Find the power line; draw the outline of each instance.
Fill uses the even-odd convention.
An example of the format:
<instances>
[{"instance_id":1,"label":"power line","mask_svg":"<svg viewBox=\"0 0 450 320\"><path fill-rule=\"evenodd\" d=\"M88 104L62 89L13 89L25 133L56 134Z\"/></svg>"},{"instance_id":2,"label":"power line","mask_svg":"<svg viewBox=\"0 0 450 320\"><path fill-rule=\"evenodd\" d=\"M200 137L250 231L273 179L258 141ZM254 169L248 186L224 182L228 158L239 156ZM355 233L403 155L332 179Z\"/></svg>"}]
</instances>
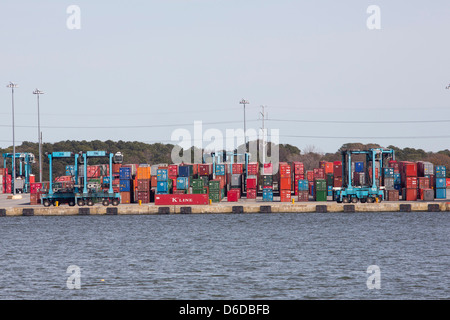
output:
<instances>
[{"instance_id":1,"label":"power line","mask_svg":"<svg viewBox=\"0 0 450 320\"><path fill-rule=\"evenodd\" d=\"M391 124L414 123L446 123L450 122L450 120L446 119L434 120L404 120L382 121L362 121L340 120L309 120L287 119L267 119L267 121L276 122L289 122L312 123L325 123L348 124Z\"/></svg>"}]
</instances>

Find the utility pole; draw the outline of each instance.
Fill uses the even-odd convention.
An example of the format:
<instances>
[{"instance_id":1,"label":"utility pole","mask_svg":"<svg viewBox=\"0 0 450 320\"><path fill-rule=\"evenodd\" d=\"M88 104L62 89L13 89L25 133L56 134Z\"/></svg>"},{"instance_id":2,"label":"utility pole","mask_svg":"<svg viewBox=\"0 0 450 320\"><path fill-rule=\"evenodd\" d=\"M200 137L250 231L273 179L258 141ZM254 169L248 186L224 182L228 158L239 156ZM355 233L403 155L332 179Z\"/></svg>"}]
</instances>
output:
<instances>
[{"instance_id":1,"label":"utility pole","mask_svg":"<svg viewBox=\"0 0 450 320\"><path fill-rule=\"evenodd\" d=\"M260 114L262 117L262 153L263 157L262 158L262 162L264 165L265 161L265 119L266 115L265 110L265 106L261 106L262 112L261 110Z\"/></svg>"},{"instance_id":2,"label":"utility pole","mask_svg":"<svg viewBox=\"0 0 450 320\"><path fill-rule=\"evenodd\" d=\"M15 156L15 134L14 113L14 88L16 88L19 86L15 83L11 82L6 87L11 88L12 96L12 129L13 147L12 168L12 191L13 195L16 195L15 184L16 175Z\"/></svg>"},{"instance_id":3,"label":"utility pole","mask_svg":"<svg viewBox=\"0 0 450 320\"><path fill-rule=\"evenodd\" d=\"M244 105L244 133L245 147L246 153L247 151L247 144L246 127L246 119L245 108L246 104L249 104L249 101L244 99L242 99L239 103Z\"/></svg>"},{"instance_id":4,"label":"utility pole","mask_svg":"<svg viewBox=\"0 0 450 320\"><path fill-rule=\"evenodd\" d=\"M39 90L37 88L34 92L33 90L33 94L37 95L37 99L38 115L38 129L39 149L39 182L42 183L42 134L40 130L40 114L39 97L42 93L43 94L45 93Z\"/></svg>"}]
</instances>

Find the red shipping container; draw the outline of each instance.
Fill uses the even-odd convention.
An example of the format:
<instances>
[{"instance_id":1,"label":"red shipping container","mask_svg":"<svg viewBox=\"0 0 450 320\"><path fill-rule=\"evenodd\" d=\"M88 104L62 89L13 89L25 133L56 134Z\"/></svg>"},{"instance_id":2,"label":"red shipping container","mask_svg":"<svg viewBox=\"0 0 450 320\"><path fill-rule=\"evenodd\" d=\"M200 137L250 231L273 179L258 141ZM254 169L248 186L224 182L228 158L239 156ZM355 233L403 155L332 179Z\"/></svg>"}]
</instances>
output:
<instances>
[{"instance_id":1,"label":"red shipping container","mask_svg":"<svg viewBox=\"0 0 450 320\"><path fill-rule=\"evenodd\" d=\"M281 177L280 180L280 185L279 189L282 190L288 190L290 191L292 187L292 181L290 177Z\"/></svg>"},{"instance_id":2,"label":"red shipping container","mask_svg":"<svg viewBox=\"0 0 450 320\"><path fill-rule=\"evenodd\" d=\"M178 175L178 165L174 164L172 164L168 166L168 174L169 178L174 179L174 178L176 179Z\"/></svg>"},{"instance_id":3,"label":"red shipping container","mask_svg":"<svg viewBox=\"0 0 450 320\"><path fill-rule=\"evenodd\" d=\"M123 204L127 204L131 203L131 193L129 192L123 192L119 193L121 194L121 203Z\"/></svg>"},{"instance_id":4,"label":"red shipping container","mask_svg":"<svg viewBox=\"0 0 450 320\"><path fill-rule=\"evenodd\" d=\"M410 201L416 201L418 197L418 189L416 188L403 188L403 193L402 191L403 196L403 200Z\"/></svg>"},{"instance_id":5,"label":"red shipping container","mask_svg":"<svg viewBox=\"0 0 450 320\"><path fill-rule=\"evenodd\" d=\"M198 174L204 176L206 176L211 175L211 171L212 165L210 164L199 164L198 167Z\"/></svg>"},{"instance_id":6,"label":"red shipping container","mask_svg":"<svg viewBox=\"0 0 450 320\"><path fill-rule=\"evenodd\" d=\"M412 162L404 162L402 165L403 169L403 173L408 177L416 177L417 175L417 164Z\"/></svg>"},{"instance_id":7,"label":"red shipping container","mask_svg":"<svg viewBox=\"0 0 450 320\"><path fill-rule=\"evenodd\" d=\"M119 164L113 163L112 168L112 173L113 175L117 175L120 174L120 169L122 166L122 164Z\"/></svg>"},{"instance_id":8,"label":"red shipping container","mask_svg":"<svg viewBox=\"0 0 450 320\"><path fill-rule=\"evenodd\" d=\"M256 189L247 189L247 199L256 199L257 194Z\"/></svg>"},{"instance_id":9,"label":"red shipping container","mask_svg":"<svg viewBox=\"0 0 450 320\"><path fill-rule=\"evenodd\" d=\"M386 190L386 201L399 201L399 194L398 190L392 189L388 190Z\"/></svg>"},{"instance_id":10,"label":"red shipping container","mask_svg":"<svg viewBox=\"0 0 450 320\"><path fill-rule=\"evenodd\" d=\"M314 172L310 170L308 170L307 172L306 170L307 180L309 181L313 181L314 179Z\"/></svg>"},{"instance_id":11,"label":"red shipping container","mask_svg":"<svg viewBox=\"0 0 450 320\"><path fill-rule=\"evenodd\" d=\"M343 183L342 182L342 177L338 177L334 176L333 181L333 186L336 187L342 187Z\"/></svg>"},{"instance_id":12,"label":"red shipping container","mask_svg":"<svg viewBox=\"0 0 450 320\"><path fill-rule=\"evenodd\" d=\"M305 175L303 174L295 174L294 177L294 179L298 181L299 180L303 180L305 179Z\"/></svg>"},{"instance_id":13,"label":"red shipping container","mask_svg":"<svg viewBox=\"0 0 450 320\"><path fill-rule=\"evenodd\" d=\"M280 175L281 178L284 178L291 177L291 166L289 164L285 162L281 162L279 165Z\"/></svg>"},{"instance_id":14,"label":"red shipping container","mask_svg":"<svg viewBox=\"0 0 450 320\"><path fill-rule=\"evenodd\" d=\"M42 184L40 183L30 183L30 194L35 194L39 192L42 188Z\"/></svg>"},{"instance_id":15,"label":"red shipping container","mask_svg":"<svg viewBox=\"0 0 450 320\"><path fill-rule=\"evenodd\" d=\"M150 192L148 191L138 191L137 194L136 200L139 201L141 201L141 203L150 203Z\"/></svg>"},{"instance_id":16,"label":"red shipping container","mask_svg":"<svg viewBox=\"0 0 450 320\"><path fill-rule=\"evenodd\" d=\"M259 170L258 171L259 166L258 168L258 163L256 162L251 162L253 163L248 163L247 168L248 172L246 173L249 175L257 175Z\"/></svg>"},{"instance_id":17,"label":"red shipping container","mask_svg":"<svg viewBox=\"0 0 450 320\"><path fill-rule=\"evenodd\" d=\"M297 194L298 201L305 202L305 201L309 201L309 191L298 191L298 196Z\"/></svg>"},{"instance_id":18,"label":"red shipping container","mask_svg":"<svg viewBox=\"0 0 450 320\"><path fill-rule=\"evenodd\" d=\"M342 164L338 164L334 163L333 172L334 177L342 177Z\"/></svg>"},{"instance_id":19,"label":"red shipping container","mask_svg":"<svg viewBox=\"0 0 450 320\"><path fill-rule=\"evenodd\" d=\"M217 175L215 180L219 180L220 182L220 187L221 189L225 187L226 183L226 176L223 176Z\"/></svg>"},{"instance_id":20,"label":"red shipping container","mask_svg":"<svg viewBox=\"0 0 450 320\"><path fill-rule=\"evenodd\" d=\"M293 162L293 173L296 175L303 175L304 173L304 164L301 162Z\"/></svg>"},{"instance_id":21,"label":"red shipping container","mask_svg":"<svg viewBox=\"0 0 450 320\"><path fill-rule=\"evenodd\" d=\"M149 191L150 189L150 179L138 179L137 182L137 186L136 186L138 191Z\"/></svg>"},{"instance_id":22,"label":"red shipping container","mask_svg":"<svg viewBox=\"0 0 450 320\"><path fill-rule=\"evenodd\" d=\"M10 175L6 175L5 182L8 183L6 184L11 183L12 179L12 176Z\"/></svg>"},{"instance_id":23,"label":"red shipping container","mask_svg":"<svg viewBox=\"0 0 450 320\"><path fill-rule=\"evenodd\" d=\"M289 190L280 190L280 201L283 202L290 202L291 200L291 191Z\"/></svg>"},{"instance_id":24,"label":"red shipping container","mask_svg":"<svg viewBox=\"0 0 450 320\"><path fill-rule=\"evenodd\" d=\"M205 205L209 204L209 194L155 194L155 205L184 205L188 204L193 205Z\"/></svg>"},{"instance_id":25,"label":"red shipping container","mask_svg":"<svg viewBox=\"0 0 450 320\"><path fill-rule=\"evenodd\" d=\"M430 179L427 177L419 177L418 180L418 188L421 189L429 189L430 187Z\"/></svg>"},{"instance_id":26,"label":"red shipping container","mask_svg":"<svg viewBox=\"0 0 450 320\"><path fill-rule=\"evenodd\" d=\"M446 178L446 188L450 188L450 178Z\"/></svg>"},{"instance_id":27,"label":"red shipping container","mask_svg":"<svg viewBox=\"0 0 450 320\"><path fill-rule=\"evenodd\" d=\"M418 184L417 177L406 177L404 186L408 189L416 188L417 190Z\"/></svg>"},{"instance_id":28,"label":"red shipping container","mask_svg":"<svg viewBox=\"0 0 450 320\"><path fill-rule=\"evenodd\" d=\"M243 174L243 168L244 168L243 164L239 163L233 163L232 166L232 174Z\"/></svg>"},{"instance_id":29,"label":"red shipping container","mask_svg":"<svg viewBox=\"0 0 450 320\"><path fill-rule=\"evenodd\" d=\"M313 171L314 175L314 179L325 179L325 170L322 168L314 168Z\"/></svg>"},{"instance_id":30,"label":"red shipping container","mask_svg":"<svg viewBox=\"0 0 450 320\"><path fill-rule=\"evenodd\" d=\"M246 183L247 189L256 189L257 187L257 179L256 177L254 178L247 178L247 185Z\"/></svg>"},{"instance_id":31,"label":"red shipping container","mask_svg":"<svg viewBox=\"0 0 450 320\"><path fill-rule=\"evenodd\" d=\"M232 189L228 191L227 196L227 201L230 202L237 202L239 198L239 190Z\"/></svg>"}]
</instances>

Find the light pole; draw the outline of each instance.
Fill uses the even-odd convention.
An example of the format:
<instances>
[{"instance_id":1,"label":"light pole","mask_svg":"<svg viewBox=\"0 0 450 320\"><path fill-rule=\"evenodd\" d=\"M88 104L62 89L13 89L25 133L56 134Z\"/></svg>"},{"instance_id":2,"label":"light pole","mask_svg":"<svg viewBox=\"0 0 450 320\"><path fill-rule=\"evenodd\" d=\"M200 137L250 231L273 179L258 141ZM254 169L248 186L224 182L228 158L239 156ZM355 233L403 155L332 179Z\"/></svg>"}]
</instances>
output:
<instances>
[{"instance_id":1,"label":"light pole","mask_svg":"<svg viewBox=\"0 0 450 320\"><path fill-rule=\"evenodd\" d=\"M39 97L42 93L43 94L45 93L43 92L38 89L37 88L34 92L33 90L33 94L37 95L37 99L38 115L38 131L39 151L39 182L42 183L42 141L40 127L40 114Z\"/></svg>"},{"instance_id":2,"label":"light pole","mask_svg":"<svg viewBox=\"0 0 450 320\"><path fill-rule=\"evenodd\" d=\"M6 87L11 88L12 94L12 128L13 148L12 167L12 190L14 196L16 194L15 185L16 172L15 167L15 134L14 115L14 88L16 88L19 86L15 83L11 82Z\"/></svg>"},{"instance_id":3,"label":"light pole","mask_svg":"<svg viewBox=\"0 0 450 320\"><path fill-rule=\"evenodd\" d=\"M249 104L249 101L244 99L242 99L239 103L244 105L244 134L245 146L245 150L247 150L247 145L246 128L246 119L245 108L246 104Z\"/></svg>"}]
</instances>

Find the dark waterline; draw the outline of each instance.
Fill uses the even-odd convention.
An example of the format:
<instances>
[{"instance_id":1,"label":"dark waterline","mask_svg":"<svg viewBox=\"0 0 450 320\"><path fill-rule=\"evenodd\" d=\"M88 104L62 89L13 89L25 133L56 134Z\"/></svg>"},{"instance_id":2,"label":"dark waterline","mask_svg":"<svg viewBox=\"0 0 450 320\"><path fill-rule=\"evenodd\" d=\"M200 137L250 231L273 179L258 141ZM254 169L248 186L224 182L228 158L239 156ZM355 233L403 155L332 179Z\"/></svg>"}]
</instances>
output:
<instances>
[{"instance_id":1,"label":"dark waterline","mask_svg":"<svg viewBox=\"0 0 450 320\"><path fill-rule=\"evenodd\" d=\"M447 213L368 213L348 214L336 213L316 214L240 214L124 216L16 217L0 218L1 237L0 256L0 299L250 299L450 299L450 259L449 240L450 220ZM381 289L369 290L366 283L369 275L366 271L371 264L379 266L381 273ZM81 268L81 289L68 289L66 281L70 275L66 271L71 264Z\"/></svg>"}]
</instances>

